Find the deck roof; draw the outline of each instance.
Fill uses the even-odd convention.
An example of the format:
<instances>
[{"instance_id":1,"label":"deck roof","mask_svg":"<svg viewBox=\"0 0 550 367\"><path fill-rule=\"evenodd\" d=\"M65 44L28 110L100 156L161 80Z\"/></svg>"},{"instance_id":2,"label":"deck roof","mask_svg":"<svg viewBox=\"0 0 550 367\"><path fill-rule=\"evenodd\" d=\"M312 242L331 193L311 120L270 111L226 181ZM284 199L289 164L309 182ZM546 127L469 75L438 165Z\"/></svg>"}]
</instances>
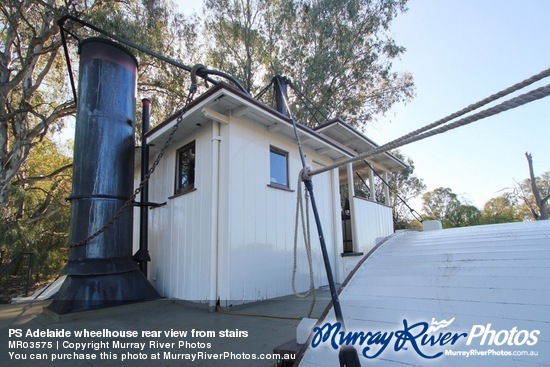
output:
<instances>
[{"instance_id":1,"label":"deck roof","mask_svg":"<svg viewBox=\"0 0 550 367\"><path fill-rule=\"evenodd\" d=\"M315 128L315 130L341 143L351 150L359 154L371 151L379 147L379 145L349 124L339 118L331 120L324 124ZM367 160L376 167L385 171L396 172L401 171L407 167L405 163L390 153L386 152L368 158ZM354 169L359 170L365 168L366 164L359 162L354 163Z\"/></svg>"}]
</instances>

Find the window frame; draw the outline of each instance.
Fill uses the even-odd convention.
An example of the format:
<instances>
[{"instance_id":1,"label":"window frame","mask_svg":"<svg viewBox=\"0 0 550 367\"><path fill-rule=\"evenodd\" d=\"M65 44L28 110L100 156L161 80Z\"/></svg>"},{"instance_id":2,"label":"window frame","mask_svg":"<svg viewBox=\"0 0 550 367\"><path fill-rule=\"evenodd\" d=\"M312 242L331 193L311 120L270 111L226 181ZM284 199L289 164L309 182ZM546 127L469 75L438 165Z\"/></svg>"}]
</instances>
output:
<instances>
[{"instance_id":1,"label":"window frame","mask_svg":"<svg viewBox=\"0 0 550 367\"><path fill-rule=\"evenodd\" d=\"M176 167L175 171L174 192L174 196L182 195L196 190L195 186L196 170L196 142L195 140L183 146L176 150L176 157L175 161ZM193 182L183 187L180 187L181 173L181 152L191 149L194 155L192 168L193 170L192 181Z\"/></svg>"},{"instance_id":2,"label":"window frame","mask_svg":"<svg viewBox=\"0 0 550 367\"><path fill-rule=\"evenodd\" d=\"M272 187L286 190L290 190L289 175L289 152L275 146L270 145L269 154L269 163L270 161L269 170L269 182L268 186ZM271 159L272 153L282 156L284 156L286 164L286 170L285 174L286 178L286 184L284 184L272 181L272 163Z\"/></svg>"}]
</instances>

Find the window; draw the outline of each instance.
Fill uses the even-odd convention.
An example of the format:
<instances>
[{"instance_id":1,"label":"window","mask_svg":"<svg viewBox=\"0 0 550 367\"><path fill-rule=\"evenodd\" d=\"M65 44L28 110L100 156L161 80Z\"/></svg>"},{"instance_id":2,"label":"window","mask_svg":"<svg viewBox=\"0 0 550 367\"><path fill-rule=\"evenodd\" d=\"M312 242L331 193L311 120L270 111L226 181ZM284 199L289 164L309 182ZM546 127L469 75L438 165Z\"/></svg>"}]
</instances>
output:
<instances>
[{"instance_id":1,"label":"window","mask_svg":"<svg viewBox=\"0 0 550 367\"><path fill-rule=\"evenodd\" d=\"M195 141L179 149L176 154L177 160L177 165L176 169L177 173L176 177L175 194L180 194L194 190L195 176Z\"/></svg>"},{"instance_id":2,"label":"window","mask_svg":"<svg viewBox=\"0 0 550 367\"><path fill-rule=\"evenodd\" d=\"M272 146L270 148L270 185L275 187L289 189L288 174L288 152L282 150Z\"/></svg>"}]
</instances>

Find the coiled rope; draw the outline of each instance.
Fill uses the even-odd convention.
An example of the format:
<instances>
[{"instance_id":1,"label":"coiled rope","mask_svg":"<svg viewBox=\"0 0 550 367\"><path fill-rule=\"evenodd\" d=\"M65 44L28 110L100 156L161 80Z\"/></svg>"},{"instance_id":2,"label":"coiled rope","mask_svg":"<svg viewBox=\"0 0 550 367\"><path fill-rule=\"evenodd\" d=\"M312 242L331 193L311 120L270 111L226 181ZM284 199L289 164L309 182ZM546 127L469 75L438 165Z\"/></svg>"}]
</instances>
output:
<instances>
[{"instance_id":1,"label":"coiled rope","mask_svg":"<svg viewBox=\"0 0 550 367\"><path fill-rule=\"evenodd\" d=\"M294 295L300 298L305 298L312 295L313 299L307 317L311 317L316 301L313 269L311 249L310 222L309 213L309 194L302 185L301 174L298 178L297 187L297 194L294 239L294 252L292 278L292 288ZM309 271L309 289L303 293L299 293L296 289L296 281L297 265L299 221L301 221L301 225ZM302 189L305 189L305 204L302 194Z\"/></svg>"}]
</instances>

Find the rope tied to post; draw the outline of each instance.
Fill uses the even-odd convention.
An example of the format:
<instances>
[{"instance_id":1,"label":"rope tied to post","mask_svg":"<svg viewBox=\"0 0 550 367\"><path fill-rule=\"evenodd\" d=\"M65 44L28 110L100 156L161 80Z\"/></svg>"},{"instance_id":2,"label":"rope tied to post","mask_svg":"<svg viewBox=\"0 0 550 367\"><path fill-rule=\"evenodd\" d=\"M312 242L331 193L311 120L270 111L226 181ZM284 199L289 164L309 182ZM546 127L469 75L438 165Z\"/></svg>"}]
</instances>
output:
<instances>
[{"instance_id":1,"label":"rope tied to post","mask_svg":"<svg viewBox=\"0 0 550 367\"><path fill-rule=\"evenodd\" d=\"M311 317L316 300L314 280L313 267L311 248L310 222L309 213L309 194L306 189L302 185L301 172L298 179L297 186L297 194L295 218L294 245L293 270L292 273L292 288L294 295L300 298L305 298L311 295L314 296L307 317ZM304 240L304 244L308 263L309 275L309 289L304 293L299 293L296 288L297 259L298 255L298 229L300 220L301 222L302 233ZM302 197L302 189L305 189L305 195Z\"/></svg>"}]
</instances>

